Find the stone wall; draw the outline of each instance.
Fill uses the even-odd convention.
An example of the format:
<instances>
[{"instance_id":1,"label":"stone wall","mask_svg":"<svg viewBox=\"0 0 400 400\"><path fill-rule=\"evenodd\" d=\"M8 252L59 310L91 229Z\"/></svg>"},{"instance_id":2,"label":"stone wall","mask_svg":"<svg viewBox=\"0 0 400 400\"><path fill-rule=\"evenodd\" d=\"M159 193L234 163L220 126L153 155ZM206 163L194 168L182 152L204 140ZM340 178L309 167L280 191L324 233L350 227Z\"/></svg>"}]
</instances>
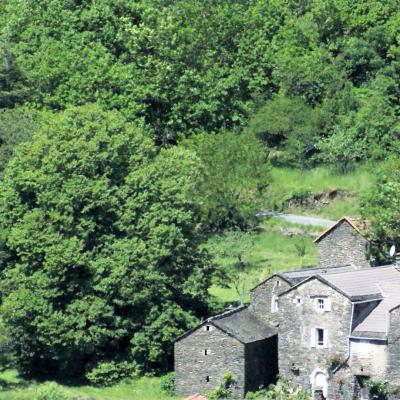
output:
<instances>
[{"instance_id":1,"label":"stone wall","mask_svg":"<svg viewBox=\"0 0 400 400\"><path fill-rule=\"evenodd\" d=\"M346 221L342 221L338 226L324 236L317 244L318 267L325 268L340 265L354 264L361 267L369 266L370 264L366 257L366 253L368 241L361 235Z\"/></svg>"},{"instance_id":2,"label":"stone wall","mask_svg":"<svg viewBox=\"0 0 400 400\"><path fill-rule=\"evenodd\" d=\"M319 370L328 375L334 361L346 361L349 355L348 342L348 337L350 326L352 306L350 300L317 279L312 279L284 295L280 299L279 313L281 316L279 328L279 341L278 349L280 374L300 385L304 388L311 391L311 377L313 372ZM316 328L326 329L328 334L327 348L312 347L311 331ZM330 311L317 311L315 298L319 296L323 297L331 302ZM332 381L328 381L328 389L331 394L334 390Z\"/></svg>"},{"instance_id":3,"label":"stone wall","mask_svg":"<svg viewBox=\"0 0 400 400\"><path fill-rule=\"evenodd\" d=\"M250 292L251 298L251 304L250 309L262 320L275 325L279 324L279 313L272 313L271 311L272 299L274 295L277 299L277 296L290 288L290 284L278 276L274 276L257 286Z\"/></svg>"},{"instance_id":4,"label":"stone wall","mask_svg":"<svg viewBox=\"0 0 400 400\"><path fill-rule=\"evenodd\" d=\"M215 388L220 384L222 379L226 372L231 371L238 380L236 396L243 397L244 393L245 359L245 349L243 344L214 326L210 324L212 331L204 331L205 323L193 332L175 343L175 357L176 389L178 394L185 395L192 395L198 393L203 394ZM210 351L210 355L204 355L204 350Z\"/></svg>"},{"instance_id":5,"label":"stone wall","mask_svg":"<svg viewBox=\"0 0 400 400\"><path fill-rule=\"evenodd\" d=\"M400 307L390 312L389 316L389 320L388 347L388 369L387 378L391 383L391 384L396 386L400 386Z\"/></svg>"},{"instance_id":6,"label":"stone wall","mask_svg":"<svg viewBox=\"0 0 400 400\"><path fill-rule=\"evenodd\" d=\"M261 386L266 387L270 384L276 382L278 371L278 355L277 350L278 340L278 336L276 335L264 340L246 344L245 353L245 380L246 378L245 392L258 390Z\"/></svg>"}]
</instances>

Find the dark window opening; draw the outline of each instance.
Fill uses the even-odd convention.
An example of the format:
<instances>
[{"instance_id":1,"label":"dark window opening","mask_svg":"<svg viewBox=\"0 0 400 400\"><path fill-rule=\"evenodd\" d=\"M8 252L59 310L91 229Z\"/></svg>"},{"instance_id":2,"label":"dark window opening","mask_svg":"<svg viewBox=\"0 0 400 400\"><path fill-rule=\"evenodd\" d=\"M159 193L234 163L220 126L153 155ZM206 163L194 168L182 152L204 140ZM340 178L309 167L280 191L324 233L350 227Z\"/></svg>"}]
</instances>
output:
<instances>
[{"instance_id":1,"label":"dark window opening","mask_svg":"<svg viewBox=\"0 0 400 400\"><path fill-rule=\"evenodd\" d=\"M206 382L210 382L210 377L208 376L206 376L206 380L205 378Z\"/></svg>"},{"instance_id":2,"label":"dark window opening","mask_svg":"<svg viewBox=\"0 0 400 400\"><path fill-rule=\"evenodd\" d=\"M316 329L317 337L317 345L320 346L324 346L324 330L319 328Z\"/></svg>"},{"instance_id":3,"label":"dark window opening","mask_svg":"<svg viewBox=\"0 0 400 400\"><path fill-rule=\"evenodd\" d=\"M211 328L208 324L206 327L206 331L210 331L210 327Z\"/></svg>"}]
</instances>

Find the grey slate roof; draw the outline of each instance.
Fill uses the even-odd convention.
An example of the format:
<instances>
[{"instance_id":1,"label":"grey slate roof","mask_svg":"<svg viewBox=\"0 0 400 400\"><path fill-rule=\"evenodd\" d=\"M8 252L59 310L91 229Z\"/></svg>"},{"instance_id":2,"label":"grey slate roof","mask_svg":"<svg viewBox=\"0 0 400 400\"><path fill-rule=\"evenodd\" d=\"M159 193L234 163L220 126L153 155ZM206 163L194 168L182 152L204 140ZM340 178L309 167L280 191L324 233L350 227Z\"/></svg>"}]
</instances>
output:
<instances>
[{"instance_id":1,"label":"grey slate roof","mask_svg":"<svg viewBox=\"0 0 400 400\"><path fill-rule=\"evenodd\" d=\"M280 273L276 274L290 283L290 284L295 285L308 278L311 276L318 275L323 276L327 274L333 274L352 271L359 269L359 267L352 265L346 265L342 266L339 266L327 268L309 268L298 270Z\"/></svg>"},{"instance_id":2,"label":"grey slate roof","mask_svg":"<svg viewBox=\"0 0 400 400\"><path fill-rule=\"evenodd\" d=\"M400 282L398 277L396 281L379 281L379 285L382 292L383 298L375 308L370 312L368 316L353 329L352 336L357 337L371 337L369 336L378 337L386 336L388 325L389 311L400 304ZM400 278L400 273L398 271L397 273Z\"/></svg>"},{"instance_id":3,"label":"grey slate roof","mask_svg":"<svg viewBox=\"0 0 400 400\"><path fill-rule=\"evenodd\" d=\"M243 306L210 318L207 320L217 327L234 337L243 343L249 343L265 339L273 336L277 334L277 329L259 320L247 307Z\"/></svg>"},{"instance_id":4,"label":"grey slate roof","mask_svg":"<svg viewBox=\"0 0 400 400\"><path fill-rule=\"evenodd\" d=\"M400 272L393 266L385 266L383 267L374 267L362 269L355 271L350 271L338 273L332 273L324 275L323 278L334 286L338 288L352 298L360 296L374 296L378 297L383 296L381 284L385 282L392 283L396 283L400 284Z\"/></svg>"}]
</instances>

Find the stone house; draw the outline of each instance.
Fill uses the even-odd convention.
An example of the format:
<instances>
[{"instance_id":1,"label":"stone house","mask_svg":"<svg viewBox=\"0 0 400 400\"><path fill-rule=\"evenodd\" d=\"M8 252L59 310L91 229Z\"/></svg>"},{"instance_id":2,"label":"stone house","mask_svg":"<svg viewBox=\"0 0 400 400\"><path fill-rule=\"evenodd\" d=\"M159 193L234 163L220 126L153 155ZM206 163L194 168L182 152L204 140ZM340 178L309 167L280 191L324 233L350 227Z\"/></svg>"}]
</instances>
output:
<instances>
[{"instance_id":1,"label":"stone house","mask_svg":"<svg viewBox=\"0 0 400 400\"><path fill-rule=\"evenodd\" d=\"M271 383L278 364L280 374L310 391L314 399L356 400L369 398L364 384L367 377L379 381L389 380L393 385L400 385L400 268L397 264L372 268L360 254L349 248L349 256L344 256L345 247L336 232L343 232L352 243L366 243L360 240L361 234L356 231L356 241L346 219L332 227L317 243L330 242L332 249L338 249L337 259L333 250L328 253L331 260L318 267L278 273L262 282L251 290L251 305L247 308L240 308L209 319L194 330L187 333L176 343L175 352L176 378L177 388L180 393L204 393L218 385L223 374L228 370L238 377L237 396L242 398L248 390L254 390L261 384ZM203 356L200 351L208 346L217 349L214 360ZM260 346L254 352L246 351L246 346L258 342ZM204 383L203 375L210 379Z\"/></svg>"},{"instance_id":2,"label":"stone house","mask_svg":"<svg viewBox=\"0 0 400 400\"><path fill-rule=\"evenodd\" d=\"M176 389L179 394L188 395L196 393L206 393L217 387L221 382L223 377L228 371L232 372L237 380L235 391L238 397L243 398L247 391L254 391L275 381L278 361L277 352L277 329L261 321L247 308L243 306L210 318L192 330L186 333L175 341L175 359Z\"/></svg>"},{"instance_id":3,"label":"stone house","mask_svg":"<svg viewBox=\"0 0 400 400\"><path fill-rule=\"evenodd\" d=\"M317 399L320 394L327 399L344 399L363 398L361 391L357 396L357 391L362 388L363 381L368 377L380 381L387 380L400 385L400 381L396 375L398 369L390 367L396 365L400 341L394 334L397 330L397 316L400 303L400 273L395 265L380 267L312 276L279 295L279 313L281 317L279 324L279 340L278 353L280 373L309 390Z\"/></svg>"},{"instance_id":4,"label":"stone house","mask_svg":"<svg viewBox=\"0 0 400 400\"><path fill-rule=\"evenodd\" d=\"M364 227L359 224L352 218L344 216L335 223L316 238L314 242L317 246L318 267L325 268L340 265L347 265L352 264L360 267L369 266L370 262L367 257L369 241L363 235Z\"/></svg>"}]
</instances>

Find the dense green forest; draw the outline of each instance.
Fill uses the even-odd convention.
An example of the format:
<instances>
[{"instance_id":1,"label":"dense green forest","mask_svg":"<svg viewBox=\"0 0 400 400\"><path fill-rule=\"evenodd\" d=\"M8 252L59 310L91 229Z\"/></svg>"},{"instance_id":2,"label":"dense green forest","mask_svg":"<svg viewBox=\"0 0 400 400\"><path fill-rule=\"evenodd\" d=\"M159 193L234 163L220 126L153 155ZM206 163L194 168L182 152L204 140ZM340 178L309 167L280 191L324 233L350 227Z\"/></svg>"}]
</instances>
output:
<instances>
[{"instance_id":1,"label":"dense green forest","mask_svg":"<svg viewBox=\"0 0 400 400\"><path fill-rule=\"evenodd\" d=\"M223 271L205 244L211 235L233 229L248 231L255 227L255 212L262 206L274 178L271 169L282 166L303 170L325 165L344 175L361 163L374 165L390 158L377 175L379 180L362 202L362 215L370 220L374 254L384 260L387 244L399 242L400 165L397 157L400 150L400 2L395 0L45 0L3 0L0 5L1 47L0 80L0 279L2 329L12 340L17 369L24 374L84 376L95 383L98 375L109 373L118 378L134 373L163 372L170 370L173 340L203 317L222 307L209 291L214 279L228 279L232 271Z\"/></svg>"}]
</instances>

